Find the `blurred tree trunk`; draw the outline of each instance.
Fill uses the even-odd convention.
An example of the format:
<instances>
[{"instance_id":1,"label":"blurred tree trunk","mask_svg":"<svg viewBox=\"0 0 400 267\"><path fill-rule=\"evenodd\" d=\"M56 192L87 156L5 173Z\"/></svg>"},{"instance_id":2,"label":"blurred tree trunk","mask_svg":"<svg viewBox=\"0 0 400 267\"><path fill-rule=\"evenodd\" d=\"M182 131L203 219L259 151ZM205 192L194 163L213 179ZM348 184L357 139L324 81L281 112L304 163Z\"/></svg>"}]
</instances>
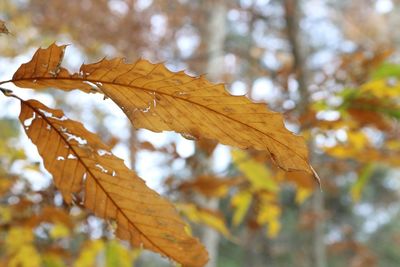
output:
<instances>
[{"instance_id":1,"label":"blurred tree trunk","mask_svg":"<svg viewBox=\"0 0 400 267\"><path fill-rule=\"evenodd\" d=\"M217 1L207 1L207 9L209 12L207 30L207 54L208 56L206 70L209 79L214 82L218 81L221 77L223 73L224 59L224 52L226 32L226 9L225 0L221 0ZM220 236L214 229L208 228L204 228L201 239L208 251L210 260L206 266L209 267L216 267L218 262L218 255ZM203 207L213 210L219 210L219 199L215 198L207 199L201 197L200 201ZM210 171L211 167L211 159L198 159L204 162L203 168L202 172ZM199 152L197 147L195 153Z\"/></svg>"},{"instance_id":2,"label":"blurred tree trunk","mask_svg":"<svg viewBox=\"0 0 400 267\"><path fill-rule=\"evenodd\" d=\"M299 0L285 0L284 6L285 8L285 15L288 39L291 45L291 48L294 61L293 69L298 82L300 99L297 105L297 110L300 116L304 115L308 110L309 106L309 94L307 86L307 72L305 59L305 55L299 32L300 18L300 11ZM320 220L314 224L313 235L312 259L314 267L327 267L327 262L324 239L324 225L323 220ZM312 198L312 207L314 214L319 218L324 214L323 200L324 202L322 191L316 189ZM310 159L314 158L312 154L313 152L312 145L309 146L310 155Z\"/></svg>"},{"instance_id":3,"label":"blurred tree trunk","mask_svg":"<svg viewBox=\"0 0 400 267\"><path fill-rule=\"evenodd\" d=\"M296 76L298 84L298 89L300 97L300 100L297 104L297 110L300 116L304 114L307 111L309 103L309 94L307 89L307 85L306 68L303 49L299 34L299 25L300 21L299 8L299 0L285 0L284 7L285 5L285 11L286 27L288 40L291 46L291 50L293 58L293 70Z\"/></svg>"},{"instance_id":4,"label":"blurred tree trunk","mask_svg":"<svg viewBox=\"0 0 400 267\"><path fill-rule=\"evenodd\" d=\"M316 189L312 199L314 212L317 216L317 218L322 218L315 223L314 228L314 238L313 249L314 263L315 261L314 267L327 267L327 262L325 246L324 237L324 230L325 226L323 217L324 211L324 207L323 203L324 203L323 193L318 189Z\"/></svg>"}]
</instances>

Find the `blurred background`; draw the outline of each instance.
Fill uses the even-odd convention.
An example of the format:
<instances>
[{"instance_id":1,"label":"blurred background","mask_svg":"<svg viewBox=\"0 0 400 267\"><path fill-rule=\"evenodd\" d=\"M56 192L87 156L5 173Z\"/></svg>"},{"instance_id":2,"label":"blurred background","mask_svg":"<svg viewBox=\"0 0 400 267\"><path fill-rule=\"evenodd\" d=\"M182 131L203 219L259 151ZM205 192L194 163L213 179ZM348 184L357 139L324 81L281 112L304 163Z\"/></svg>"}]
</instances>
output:
<instances>
[{"instance_id":1,"label":"blurred background","mask_svg":"<svg viewBox=\"0 0 400 267\"><path fill-rule=\"evenodd\" d=\"M83 121L88 129L95 132L146 181L147 185L175 203L182 216L190 223L192 232L206 245L211 259L207 267L227 266L238 267L284 266L325 267L400 267L400 125L400 50L400 1L394 0L197 0L52 0L0 0L0 20L5 21L11 34L0 34L0 80L9 80L20 64L29 61L36 49L53 43L69 45L63 62L70 70L79 70L80 64L94 62L102 58L125 57L129 63L141 58L155 62L164 62L171 71L184 71L193 76L205 74L210 81L226 83L226 88L232 95L245 95L257 102L265 103L270 109L283 113L287 129L305 136L310 149L310 161L321 177L321 190L313 179L300 173L284 173L274 167L263 152L238 150L204 139L197 142L172 132L154 133L142 129L134 130L117 105L99 95L89 95L76 91L66 93L50 89L42 91L19 89L11 84L2 85L24 99L35 98L52 107L62 108L70 118ZM67 206L54 186L36 150L24 133L18 122L19 102L0 95L0 266L175 266L157 255L115 240L109 224L78 207Z\"/></svg>"}]
</instances>

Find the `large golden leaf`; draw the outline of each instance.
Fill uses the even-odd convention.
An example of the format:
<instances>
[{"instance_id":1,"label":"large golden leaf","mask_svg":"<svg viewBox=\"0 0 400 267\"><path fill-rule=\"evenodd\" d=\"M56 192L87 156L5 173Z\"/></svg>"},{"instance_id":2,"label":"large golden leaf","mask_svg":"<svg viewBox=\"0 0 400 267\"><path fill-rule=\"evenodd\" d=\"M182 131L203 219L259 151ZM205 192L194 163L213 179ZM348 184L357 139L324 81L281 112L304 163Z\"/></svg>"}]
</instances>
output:
<instances>
[{"instance_id":1,"label":"large golden leaf","mask_svg":"<svg viewBox=\"0 0 400 267\"><path fill-rule=\"evenodd\" d=\"M191 237L185 232L184 225L173 205L168 202L146 186L144 181L124 165L123 161L112 154L107 146L94 134L86 130L81 123L67 119L62 111L51 109L34 100L25 101L21 100L21 107L20 120L28 136L37 147L46 168L53 176L55 184L61 192L66 202L79 201L83 194L84 205L100 217L115 220L117 224L117 236L130 241L133 245L141 246L166 256L186 266L203 266L207 260L207 253L198 240Z\"/></svg>"},{"instance_id":2,"label":"large golden leaf","mask_svg":"<svg viewBox=\"0 0 400 267\"><path fill-rule=\"evenodd\" d=\"M37 88L55 87L66 90L78 88L86 92L97 91L112 99L126 114L136 128L145 128L156 132L165 131L175 131L191 139L206 138L215 139L224 144L235 146L241 148L252 148L269 152L272 159L282 168L286 170L299 170L313 173L308 161L307 149L303 138L295 135L287 130L284 125L282 116L278 113L268 110L264 104L252 102L244 96L233 96L226 92L223 84L212 84L203 77L193 78L183 72L172 73L162 64L153 64L145 60L139 60L133 64L127 64L120 58L110 60L104 59L94 64L83 64L78 73L71 74L64 68L60 67L65 47L54 44L45 49L40 49L36 52L31 61L21 66L14 75L12 80L18 87Z\"/></svg>"}]
</instances>

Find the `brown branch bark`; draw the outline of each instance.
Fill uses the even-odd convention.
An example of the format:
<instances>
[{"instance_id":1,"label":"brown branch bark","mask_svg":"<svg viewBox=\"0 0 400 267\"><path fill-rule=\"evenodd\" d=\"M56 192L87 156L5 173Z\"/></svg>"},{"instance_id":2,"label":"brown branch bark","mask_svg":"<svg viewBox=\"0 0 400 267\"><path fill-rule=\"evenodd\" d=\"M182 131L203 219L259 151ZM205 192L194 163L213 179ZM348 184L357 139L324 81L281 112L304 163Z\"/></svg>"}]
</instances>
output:
<instances>
[{"instance_id":1,"label":"brown branch bark","mask_svg":"<svg viewBox=\"0 0 400 267\"><path fill-rule=\"evenodd\" d=\"M285 10L285 15L287 34L288 39L291 46L292 53L294 61L293 70L296 76L298 82L299 88L300 100L297 107L300 117L307 110L309 103L309 94L307 88L307 79L305 71L305 58L303 53L299 36L299 0L285 0L284 4Z\"/></svg>"}]
</instances>

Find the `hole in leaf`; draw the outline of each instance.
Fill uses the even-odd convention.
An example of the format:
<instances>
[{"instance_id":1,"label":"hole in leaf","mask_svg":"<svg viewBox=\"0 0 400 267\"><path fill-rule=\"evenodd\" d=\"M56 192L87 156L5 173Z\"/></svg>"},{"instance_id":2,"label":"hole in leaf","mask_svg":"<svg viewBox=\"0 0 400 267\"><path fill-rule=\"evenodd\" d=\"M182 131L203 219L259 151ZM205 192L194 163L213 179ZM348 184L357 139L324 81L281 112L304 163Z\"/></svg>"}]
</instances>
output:
<instances>
[{"instance_id":1,"label":"hole in leaf","mask_svg":"<svg viewBox=\"0 0 400 267\"><path fill-rule=\"evenodd\" d=\"M36 113L33 113L32 117L28 119L27 119L23 122L24 126L29 127L32 123L33 121L36 117Z\"/></svg>"},{"instance_id":2,"label":"hole in leaf","mask_svg":"<svg viewBox=\"0 0 400 267\"><path fill-rule=\"evenodd\" d=\"M46 111L42 109L39 109L42 114L48 118L52 118L56 120L62 121L67 120L67 117L66 116L62 116L61 118L55 116L50 112Z\"/></svg>"},{"instance_id":3,"label":"hole in leaf","mask_svg":"<svg viewBox=\"0 0 400 267\"><path fill-rule=\"evenodd\" d=\"M89 85L90 87L91 85L91 90L94 92L100 92L101 94L101 90L98 86L98 85L89 81L83 81L83 83L85 83Z\"/></svg>"},{"instance_id":4,"label":"hole in leaf","mask_svg":"<svg viewBox=\"0 0 400 267\"><path fill-rule=\"evenodd\" d=\"M103 167L102 165L98 164L94 165L99 168L101 171L101 172L106 173L108 173L108 170Z\"/></svg>"},{"instance_id":5,"label":"hole in leaf","mask_svg":"<svg viewBox=\"0 0 400 267\"><path fill-rule=\"evenodd\" d=\"M112 153L106 150L100 149L98 150L97 151L98 155L102 156L107 155L112 155Z\"/></svg>"},{"instance_id":6,"label":"hole in leaf","mask_svg":"<svg viewBox=\"0 0 400 267\"><path fill-rule=\"evenodd\" d=\"M87 140L80 137L67 132L64 132L64 134L68 137L67 141L73 140L77 141L80 145L85 145L87 144Z\"/></svg>"},{"instance_id":7,"label":"hole in leaf","mask_svg":"<svg viewBox=\"0 0 400 267\"><path fill-rule=\"evenodd\" d=\"M70 153L67 157L67 159L77 159L77 157L75 155L71 154Z\"/></svg>"}]
</instances>

